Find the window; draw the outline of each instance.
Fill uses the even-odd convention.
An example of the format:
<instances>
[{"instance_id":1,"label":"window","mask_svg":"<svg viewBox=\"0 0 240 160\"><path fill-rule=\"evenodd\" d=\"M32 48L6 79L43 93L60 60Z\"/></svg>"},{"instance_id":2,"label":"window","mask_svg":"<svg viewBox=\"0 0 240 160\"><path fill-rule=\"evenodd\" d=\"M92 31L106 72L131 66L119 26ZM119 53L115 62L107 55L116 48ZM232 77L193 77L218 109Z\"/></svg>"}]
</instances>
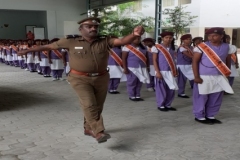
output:
<instances>
[{"instance_id":1,"label":"window","mask_svg":"<svg viewBox=\"0 0 240 160\"><path fill-rule=\"evenodd\" d=\"M162 3L163 7L174 6L174 0L163 0Z\"/></svg>"},{"instance_id":2,"label":"window","mask_svg":"<svg viewBox=\"0 0 240 160\"><path fill-rule=\"evenodd\" d=\"M180 5L185 4L190 4L191 2L191 0L179 0L179 3Z\"/></svg>"}]
</instances>

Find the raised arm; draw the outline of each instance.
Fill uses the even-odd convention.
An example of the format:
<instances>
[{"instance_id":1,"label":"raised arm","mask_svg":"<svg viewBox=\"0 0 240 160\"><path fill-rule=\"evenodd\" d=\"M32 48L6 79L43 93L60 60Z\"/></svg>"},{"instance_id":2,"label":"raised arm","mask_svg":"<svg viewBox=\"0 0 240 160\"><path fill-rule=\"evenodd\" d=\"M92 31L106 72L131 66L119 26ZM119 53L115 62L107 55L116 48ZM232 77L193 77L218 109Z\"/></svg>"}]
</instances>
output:
<instances>
[{"instance_id":1,"label":"raised arm","mask_svg":"<svg viewBox=\"0 0 240 160\"><path fill-rule=\"evenodd\" d=\"M37 46L37 47L26 50L19 51L18 54L19 56L27 54L29 52L37 52L44 51L55 50L61 48L68 48L70 41L69 43L69 39L62 38L62 39L59 40L59 41L46 45L41 46Z\"/></svg>"},{"instance_id":2,"label":"raised arm","mask_svg":"<svg viewBox=\"0 0 240 160\"><path fill-rule=\"evenodd\" d=\"M115 47L119 46L123 46L127 44L130 44L135 38L143 35L145 31L143 27L142 26L138 26L134 28L133 33L130 34L120 39L114 39L112 46Z\"/></svg>"}]
</instances>

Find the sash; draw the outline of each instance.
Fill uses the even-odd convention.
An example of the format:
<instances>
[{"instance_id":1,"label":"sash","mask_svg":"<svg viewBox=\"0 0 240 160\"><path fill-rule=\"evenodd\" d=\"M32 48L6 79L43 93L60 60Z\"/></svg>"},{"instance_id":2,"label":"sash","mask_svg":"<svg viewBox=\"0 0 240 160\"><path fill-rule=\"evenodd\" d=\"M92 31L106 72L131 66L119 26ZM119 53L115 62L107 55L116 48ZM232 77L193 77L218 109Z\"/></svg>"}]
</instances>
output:
<instances>
[{"instance_id":1,"label":"sash","mask_svg":"<svg viewBox=\"0 0 240 160\"><path fill-rule=\"evenodd\" d=\"M16 52L18 51L18 48L16 46L12 45L11 44L11 48Z\"/></svg>"},{"instance_id":2,"label":"sash","mask_svg":"<svg viewBox=\"0 0 240 160\"><path fill-rule=\"evenodd\" d=\"M177 70L173 59L171 55L168 50L161 45L159 44L157 44L155 45L158 50L162 53L163 53L163 54L169 65L172 72L173 76L177 76Z\"/></svg>"},{"instance_id":3,"label":"sash","mask_svg":"<svg viewBox=\"0 0 240 160\"><path fill-rule=\"evenodd\" d=\"M145 63L146 66L147 63L147 59L145 55L140 51L138 50L134 47L130 45L126 45L127 48L133 53L141 60Z\"/></svg>"},{"instance_id":4,"label":"sash","mask_svg":"<svg viewBox=\"0 0 240 160\"><path fill-rule=\"evenodd\" d=\"M237 57L234 52L232 55L231 53L231 59L232 59L235 64L237 60Z\"/></svg>"},{"instance_id":5,"label":"sash","mask_svg":"<svg viewBox=\"0 0 240 160\"><path fill-rule=\"evenodd\" d=\"M55 55L57 55L61 60L62 58L62 54L57 50L52 50Z\"/></svg>"},{"instance_id":6,"label":"sash","mask_svg":"<svg viewBox=\"0 0 240 160\"><path fill-rule=\"evenodd\" d=\"M213 64L221 73L222 74L226 76L226 77L230 75L231 73L230 69L227 67L225 63L223 63L219 56L207 45L204 43L200 43L198 46L206 55L208 58Z\"/></svg>"},{"instance_id":7,"label":"sash","mask_svg":"<svg viewBox=\"0 0 240 160\"><path fill-rule=\"evenodd\" d=\"M116 61L119 66L123 67L122 59L113 51L115 50L110 49L110 54L112 58Z\"/></svg>"},{"instance_id":8,"label":"sash","mask_svg":"<svg viewBox=\"0 0 240 160\"><path fill-rule=\"evenodd\" d=\"M43 54L48 57L48 51L42 51Z\"/></svg>"},{"instance_id":9,"label":"sash","mask_svg":"<svg viewBox=\"0 0 240 160\"><path fill-rule=\"evenodd\" d=\"M189 47L181 46L178 48L182 47L185 48L193 57L193 52Z\"/></svg>"}]
</instances>

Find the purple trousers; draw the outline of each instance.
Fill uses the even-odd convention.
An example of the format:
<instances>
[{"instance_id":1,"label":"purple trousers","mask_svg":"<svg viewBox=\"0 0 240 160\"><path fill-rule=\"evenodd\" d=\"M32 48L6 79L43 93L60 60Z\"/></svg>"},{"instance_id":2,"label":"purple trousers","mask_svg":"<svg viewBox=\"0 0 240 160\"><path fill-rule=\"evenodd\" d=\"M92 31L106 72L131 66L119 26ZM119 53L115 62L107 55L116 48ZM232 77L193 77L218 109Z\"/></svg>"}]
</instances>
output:
<instances>
[{"instance_id":1,"label":"purple trousers","mask_svg":"<svg viewBox=\"0 0 240 160\"><path fill-rule=\"evenodd\" d=\"M50 75L51 73L51 68L48 66L41 66L41 70L44 76L45 75Z\"/></svg>"},{"instance_id":2,"label":"purple trousers","mask_svg":"<svg viewBox=\"0 0 240 160\"><path fill-rule=\"evenodd\" d=\"M52 70L52 74L53 78L62 78L62 75L64 71L64 69L60 69L62 70Z\"/></svg>"},{"instance_id":3,"label":"purple trousers","mask_svg":"<svg viewBox=\"0 0 240 160\"><path fill-rule=\"evenodd\" d=\"M13 61L5 61L6 66L7 65L14 66L14 65Z\"/></svg>"},{"instance_id":4,"label":"purple trousers","mask_svg":"<svg viewBox=\"0 0 240 160\"><path fill-rule=\"evenodd\" d=\"M178 91L178 95L185 94L185 89L186 83L188 79L187 78L182 72L179 67L178 69L178 81L177 79L179 90ZM189 80L191 87L192 89L193 87L194 82L192 79L190 82Z\"/></svg>"},{"instance_id":5,"label":"purple trousers","mask_svg":"<svg viewBox=\"0 0 240 160\"><path fill-rule=\"evenodd\" d=\"M235 77L228 77L228 80L231 87L233 86L234 80Z\"/></svg>"},{"instance_id":6,"label":"purple trousers","mask_svg":"<svg viewBox=\"0 0 240 160\"><path fill-rule=\"evenodd\" d=\"M5 63L5 59L1 58L1 63Z\"/></svg>"},{"instance_id":7,"label":"purple trousers","mask_svg":"<svg viewBox=\"0 0 240 160\"><path fill-rule=\"evenodd\" d=\"M40 73L41 73L41 70L40 63L36 63L35 66L36 70Z\"/></svg>"},{"instance_id":8,"label":"purple trousers","mask_svg":"<svg viewBox=\"0 0 240 160\"><path fill-rule=\"evenodd\" d=\"M155 88L155 82L154 84L155 78L155 76L153 76L149 75L150 79L150 83L147 84L147 88Z\"/></svg>"},{"instance_id":9,"label":"purple trousers","mask_svg":"<svg viewBox=\"0 0 240 160\"><path fill-rule=\"evenodd\" d=\"M120 83L120 78L111 78L109 81L108 88L109 92L111 90L117 90L118 87Z\"/></svg>"},{"instance_id":10,"label":"purple trousers","mask_svg":"<svg viewBox=\"0 0 240 160\"><path fill-rule=\"evenodd\" d=\"M3 59L1 58L0 57L0 62L4 63L3 62Z\"/></svg>"},{"instance_id":11,"label":"purple trousers","mask_svg":"<svg viewBox=\"0 0 240 160\"><path fill-rule=\"evenodd\" d=\"M19 61L18 60L14 60L14 62L13 60L14 66L19 67Z\"/></svg>"},{"instance_id":12,"label":"purple trousers","mask_svg":"<svg viewBox=\"0 0 240 160\"><path fill-rule=\"evenodd\" d=\"M125 75L127 76L127 89L129 97L140 97L140 93L142 85L142 81L141 83L138 78L135 74L130 71L129 70L129 74Z\"/></svg>"},{"instance_id":13,"label":"purple trousers","mask_svg":"<svg viewBox=\"0 0 240 160\"><path fill-rule=\"evenodd\" d=\"M213 117L219 112L223 97L224 92L220 92L208 94L200 95L199 92L198 88L198 84L194 83L193 92L193 113L195 116L195 118L198 118Z\"/></svg>"},{"instance_id":14,"label":"purple trousers","mask_svg":"<svg viewBox=\"0 0 240 160\"><path fill-rule=\"evenodd\" d=\"M36 70L35 65L34 63L27 63L27 66L30 71L35 71Z\"/></svg>"},{"instance_id":15,"label":"purple trousers","mask_svg":"<svg viewBox=\"0 0 240 160\"><path fill-rule=\"evenodd\" d=\"M26 68L25 61L26 60L19 60L19 66L23 69L25 69Z\"/></svg>"},{"instance_id":16,"label":"purple trousers","mask_svg":"<svg viewBox=\"0 0 240 160\"><path fill-rule=\"evenodd\" d=\"M164 80L165 79L161 79L155 78L156 83L155 84L155 90L157 105L157 107L169 107L167 108L171 107L171 105L174 99L175 95L175 90L170 90L168 86Z\"/></svg>"}]
</instances>

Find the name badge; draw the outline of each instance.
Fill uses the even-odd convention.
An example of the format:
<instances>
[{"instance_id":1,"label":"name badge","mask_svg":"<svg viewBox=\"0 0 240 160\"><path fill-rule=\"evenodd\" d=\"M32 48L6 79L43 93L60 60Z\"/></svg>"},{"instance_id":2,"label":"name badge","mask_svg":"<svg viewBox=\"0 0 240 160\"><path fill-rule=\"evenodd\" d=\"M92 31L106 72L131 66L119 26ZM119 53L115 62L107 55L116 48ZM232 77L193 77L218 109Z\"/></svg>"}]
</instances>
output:
<instances>
[{"instance_id":1,"label":"name badge","mask_svg":"<svg viewBox=\"0 0 240 160\"><path fill-rule=\"evenodd\" d=\"M83 47L75 47L75 49L83 49Z\"/></svg>"}]
</instances>

